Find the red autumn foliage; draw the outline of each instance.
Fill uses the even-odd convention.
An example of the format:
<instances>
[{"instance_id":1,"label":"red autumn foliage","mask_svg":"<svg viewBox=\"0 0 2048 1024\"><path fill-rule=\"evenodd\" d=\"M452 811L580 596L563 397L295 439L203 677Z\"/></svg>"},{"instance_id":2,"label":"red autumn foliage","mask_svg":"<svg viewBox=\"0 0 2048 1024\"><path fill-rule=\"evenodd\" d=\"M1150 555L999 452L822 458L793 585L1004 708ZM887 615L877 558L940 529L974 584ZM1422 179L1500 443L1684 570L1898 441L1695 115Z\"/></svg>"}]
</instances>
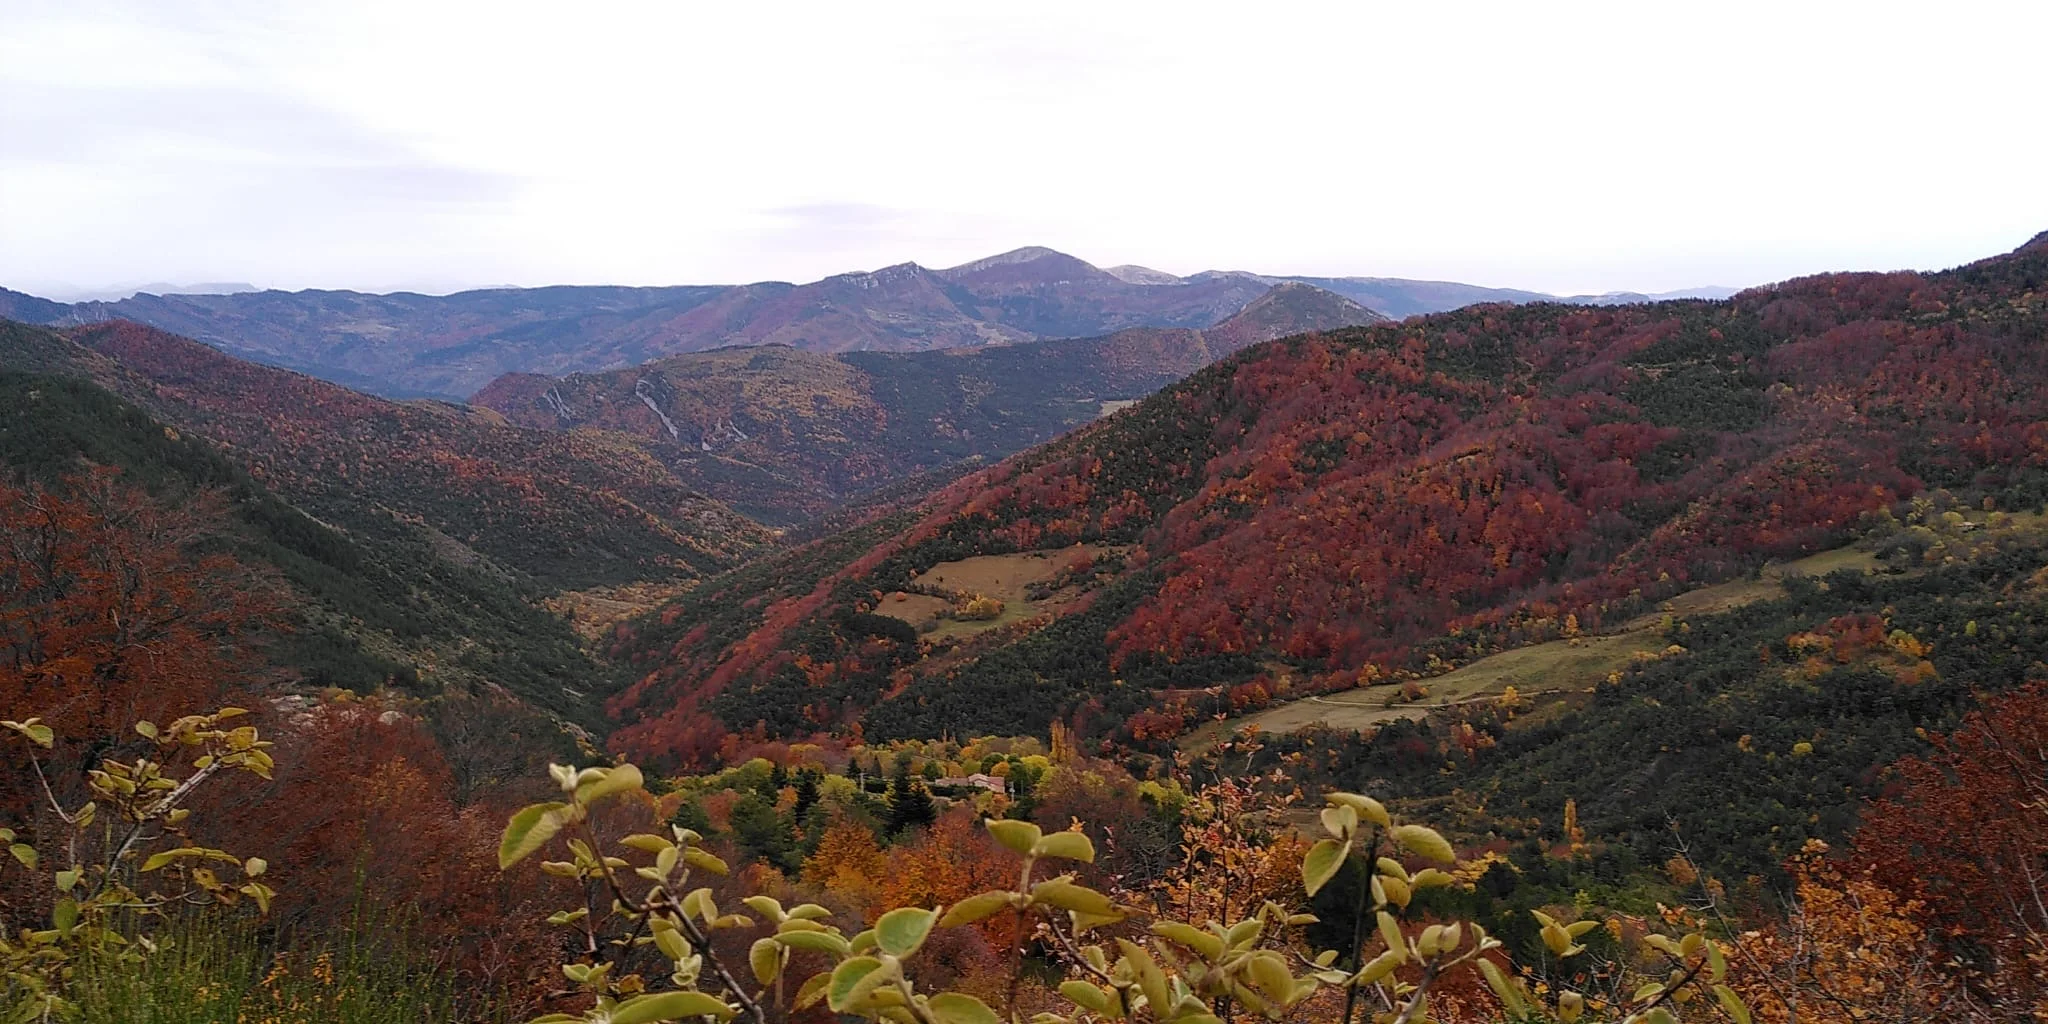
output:
<instances>
[{"instance_id":1,"label":"red autumn foliage","mask_svg":"<svg viewBox=\"0 0 2048 1024\"><path fill-rule=\"evenodd\" d=\"M495 858L505 816L522 801L545 793L500 791L475 804L456 804L457 784L440 747L418 719L376 699L283 706L266 725L278 748L274 781L244 780L213 793L200 819L233 831L218 838L246 856L261 856L271 864L280 894L272 912L279 924L315 930L341 925L360 908L399 909L442 964L475 984L520 990L537 980L521 974L543 958L553 940L540 925L537 871L499 872Z\"/></svg>"},{"instance_id":2,"label":"red autumn foliage","mask_svg":"<svg viewBox=\"0 0 2048 1024\"><path fill-rule=\"evenodd\" d=\"M1853 840L1855 860L1870 876L1923 901L1930 934L1964 967L1964 985L1976 1003L2019 1019L2048 1005L2048 826L2048 681L1988 700L1948 736L1935 738L1932 753L1894 765L1898 791L1870 805Z\"/></svg>"},{"instance_id":3,"label":"red autumn foliage","mask_svg":"<svg viewBox=\"0 0 2048 1024\"><path fill-rule=\"evenodd\" d=\"M303 375L234 358L206 345L124 320L73 328L67 334L80 344L116 359L147 384L122 390L164 419L237 453L253 476L284 498L316 508L342 504L336 492L421 522L510 566L544 576L587 581L595 564L613 560L648 574L697 575L727 567L768 538L764 529L691 490L643 449L597 437L520 428L458 406L388 401Z\"/></svg>"},{"instance_id":4,"label":"red autumn foliage","mask_svg":"<svg viewBox=\"0 0 2048 1024\"><path fill-rule=\"evenodd\" d=\"M2038 324L2036 294L2048 255L2035 249L1938 274L1838 274L1792 281L1720 302L1600 307L1492 306L1267 345L1211 369L1121 415L961 480L928 500L916 525L847 550L822 541L786 562L823 566L798 585L770 584L765 613L746 625L671 616L659 647L629 636L618 647L649 675L611 703L623 748L637 755L713 750L732 727L713 716L709 696L769 678L796 634L811 636L883 567L1100 540L1133 543L1124 571L1148 565L1162 575L1158 591L1110 628L1117 670L1140 658L1172 665L1228 653L1320 663L1318 675L1393 668L1416 659L1415 645L1456 630L1470 642L1460 658L1559 635L1567 615L1591 632L1679 592L1842 543L1863 515L1938 483L1993 487L2048 464L2048 350L2019 336ZM916 679L956 669L955 656L908 668L914 683L874 690L873 701L917 690ZM861 661L817 658L819 690L862 671ZM864 708L837 704L807 721L821 730L845 726ZM1129 724L1150 736L1178 732L1164 709ZM736 586L727 596L734 608L765 595Z\"/></svg>"},{"instance_id":5,"label":"red autumn foliage","mask_svg":"<svg viewBox=\"0 0 2048 1024\"><path fill-rule=\"evenodd\" d=\"M138 720L159 721L208 709L248 683L256 666L251 644L278 621L278 597L267 576L205 546L221 513L221 502L209 494L170 507L123 483L113 470L95 469L52 488L0 483L0 677L0 713L11 718L41 717L64 740L97 739Z\"/></svg>"}]
</instances>

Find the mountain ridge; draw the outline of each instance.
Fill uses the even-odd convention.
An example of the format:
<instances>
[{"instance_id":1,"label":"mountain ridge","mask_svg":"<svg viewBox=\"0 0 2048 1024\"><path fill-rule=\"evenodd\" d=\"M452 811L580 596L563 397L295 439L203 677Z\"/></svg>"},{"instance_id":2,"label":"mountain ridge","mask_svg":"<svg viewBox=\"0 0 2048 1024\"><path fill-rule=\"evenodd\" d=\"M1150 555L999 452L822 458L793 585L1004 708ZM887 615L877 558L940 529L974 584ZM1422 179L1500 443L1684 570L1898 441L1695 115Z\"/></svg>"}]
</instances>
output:
<instances>
[{"instance_id":1,"label":"mountain ridge","mask_svg":"<svg viewBox=\"0 0 2048 1024\"><path fill-rule=\"evenodd\" d=\"M463 398L505 372L592 372L735 344L784 344L816 351L910 351L1101 335L1132 327L1204 329L1218 324L1275 283L1292 279L1330 290L1395 318L1480 302L1572 301L1533 292L1385 278L1276 277L1217 270L1181 277L1141 267L1103 269L1047 247L1032 246L934 271L912 262L813 281L652 287L582 286L477 289L440 296L406 292L376 294L336 289L271 290L216 294L138 294L116 300L65 304L0 289L0 316L57 327L125 318L206 342L234 355L308 373L388 397Z\"/></svg>"},{"instance_id":2,"label":"mountain ridge","mask_svg":"<svg viewBox=\"0 0 2048 1024\"><path fill-rule=\"evenodd\" d=\"M608 438L530 430L507 424L495 414L440 402L383 400L296 372L240 360L193 340L122 320L53 331L0 322L8 368L87 379L184 433L203 437L271 490L323 521L372 534L389 530L394 520L430 528L466 561L482 561L552 590L649 579L686 579L729 568L754 549L773 542L768 531L686 486L636 446Z\"/></svg>"},{"instance_id":3,"label":"mountain ridge","mask_svg":"<svg viewBox=\"0 0 2048 1024\"><path fill-rule=\"evenodd\" d=\"M1384 319L1354 302L1306 285L1286 284L1268 290L1229 318L1207 330L1133 327L1101 338L1043 341L938 351L815 353L783 345L739 346L676 356L621 370L559 378L530 374L504 374L472 396L472 401L528 428L573 430L599 428L632 435L693 486L769 523L792 524L828 513L852 496L967 460L1000 458L1085 423L1250 344L1290 334L1352 326Z\"/></svg>"}]
</instances>

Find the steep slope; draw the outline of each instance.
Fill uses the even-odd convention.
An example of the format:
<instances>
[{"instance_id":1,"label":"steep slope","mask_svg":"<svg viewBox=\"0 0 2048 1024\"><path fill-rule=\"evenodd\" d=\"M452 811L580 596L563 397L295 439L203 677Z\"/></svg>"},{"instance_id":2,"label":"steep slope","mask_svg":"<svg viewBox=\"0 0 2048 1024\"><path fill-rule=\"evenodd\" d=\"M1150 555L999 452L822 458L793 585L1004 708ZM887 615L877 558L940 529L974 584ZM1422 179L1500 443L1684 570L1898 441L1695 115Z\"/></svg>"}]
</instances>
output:
<instances>
[{"instance_id":1,"label":"steep slope","mask_svg":"<svg viewBox=\"0 0 2048 1024\"><path fill-rule=\"evenodd\" d=\"M674 357L625 371L554 378L507 374L471 399L521 425L544 429L595 427L632 435L692 486L759 519L790 524L830 511L846 498L967 459L1000 458L1099 417L1105 410L1141 397L1239 348L1275 337L1375 322L1380 317L1356 304L1305 285L1289 284L1271 290L1219 325L1206 331L1134 329L1095 339L1027 343L947 352L821 354L777 346L731 349Z\"/></svg>"},{"instance_id":2,"label":"steep slope","mask_svg":"<svg viewBox=\"0 0 2048 1024\"><path fill-rule=\"evenodd\" d=\"M617 684L616 672L587 656L563 622L535 606L537 595L502 574L446 558L446 546L429 530L393 517L372 528L344 530L313 519L280 498L202 439L171 427L90 380L90 375L120 372L94 354L34 329L0 322L0 354L8 358L0 377L0 479L54 486L94 465L118 470L121 485L139 487L166 505L184 505L212 492L224 498L212 541L248 565L270 570L286 589L289 630L276 638L269 658L294 684L368 691L389 687L409 696L430 697L450 691L504 691L554 716L598 729L598 701ZM17 357L33 353L41 372L27 372Z\"/></svg>"},{"instance_id":3,"label":"steep slope","mask_svg":"<svg viewBox=\"0 0 2048 1024\"><path fill-rule=\"evenodd\" d=\"M625 747L645 756L697 757L731 730L789 735L861 725L869 738L1041 728L1062 717L1088 732L1172 736L1234 687L1282 665L1307 688L1344 688L1404 671L1431 671L1497 651L1636 616L1676 592L1842 542L1863 516L1937 485L2001 505L2038 500L2048 457L2048 252L2033 248L1945 273L1833 274L1746 292L1732 300L1620 306L1493 306L1253 348L1109 419L958 482L913 511L750 567L637 624L617 649L644 677L613 703ZM962 589L919 582L934 573L1020 595L993 627L945 623L926 641L914 623ZM1019 562L1078 545L1080 554Z\"/></svg>"},{"instance_id":4,"label":"steep slope","mask_svg":"<svg viewBox=\"0 0 2048 1024\"><path fill-rule=\"evenodd\" d=\"M1611 848L1610 856L1654 870L1671 856L1674 824L1708 870L1723 878L1768 877L1813 837L1837 844L1858 824L1859 805L1896 784L1882 766L1931 751L1926 734L1948 731L1980 698L2037 682L2048 651L2048 605L2041 588L2048 544L2040 516L1968 509L1938 490L1915 500L1850 553L1866 564L1815 579L1789 578L1770 598L1723 611L1678 610L1664 628L1652 628L1654 646L1554 696L1533 698L1524 684L1518 710L1489 700L1385 726L1365 736L1322 731L1267 736L1265 755L1306 788L1325 784L1399 795L1413 807L1472 807L1465 794L1484 793L1484 808L1464 818L1468 829L1512 842L1555 842L1570 798L1579 827ZM1385 705L1395 686L1331 698ZM1424 680L1433 701L1445 676Z\"/></svg>"},{"instance_id":5,"label":"steep slope","mask_svg":"<svg viewBox=\"0 0 2048 1024\"><path fill-rule=\"evenodd\" d=\"M0 319L37 323L52 322L66 315L70 310L65 304L6 289L0 287Z\"/></svg>"},{"instance_id":6,"label":"steep slope","mask_svg":"<svg viewBox=\"0 0 2048 1024\"><path fill-rule=\"evenodd\" d=\"M514 428L490 414L437 403L399 403L364 395L292 372L240 361L196 342L131 323L119 321L72 329L66 339L10 324L11 348L51 350L73 342L96 356L43 357L44 369L89 376L178 429L214 442L267 487L318 517L352 531L377 533L399 520L430 530L451 558L526 576L551 590L643 579L686 579L730 567L769 539L762 528L689 488L636 446L616 439Z\"/></svg>"}]
</instances>

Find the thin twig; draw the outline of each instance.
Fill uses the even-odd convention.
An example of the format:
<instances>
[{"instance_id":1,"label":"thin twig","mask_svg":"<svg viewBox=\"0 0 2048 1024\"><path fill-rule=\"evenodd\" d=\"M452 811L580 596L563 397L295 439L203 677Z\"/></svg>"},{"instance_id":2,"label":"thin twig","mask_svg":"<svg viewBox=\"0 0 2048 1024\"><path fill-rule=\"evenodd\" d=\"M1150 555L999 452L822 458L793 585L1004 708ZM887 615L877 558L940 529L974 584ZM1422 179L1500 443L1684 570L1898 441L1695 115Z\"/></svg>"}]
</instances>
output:
<instances>
[{"instance_id":1,"label":"thin twig","mask_svg":"<svg viewBox=\"0 0 2048 1024\"><path fill-rule=\"evenodd\" d=\"M616 901L634 913L649 916L659 914L674 921L693 945L700 949L705 961L717 975L727 991L758 1024L765 1024L765 1012L756 1000L749 996L719 958L708 935L674 903L667 885L658 885L646 904L635 900L626 893L610 865L601 854L596 857L604 878ZM587 819L579 824L593 852L600 849L599 842Z\"/></svg>"},{"instance_id":2,"label":"thin twig","mask_svg":"<svg viewBox=\"0 0 2048 1024\"><path fill-rule=\"evenodd\" d=\"M178 785L137 822L107 860L107 870L92 895L97 898L113 882L114 874L124 857L141 836L145 827L153 821L170 813L198 785L224 767L226 762L217 758Z\"/></svg>"}]
</instances>

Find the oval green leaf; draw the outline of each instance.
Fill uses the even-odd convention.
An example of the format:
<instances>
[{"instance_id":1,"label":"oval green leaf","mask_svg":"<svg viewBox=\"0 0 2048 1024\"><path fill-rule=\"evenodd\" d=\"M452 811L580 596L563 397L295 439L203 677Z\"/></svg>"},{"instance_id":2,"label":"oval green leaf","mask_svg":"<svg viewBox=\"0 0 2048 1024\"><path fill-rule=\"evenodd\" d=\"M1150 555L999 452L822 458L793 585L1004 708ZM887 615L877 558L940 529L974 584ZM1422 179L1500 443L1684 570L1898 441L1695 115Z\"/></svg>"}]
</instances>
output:
<instances>
[{"instance_id":1,"label":"oval green leaf","mask_svg":"<svg viewBox=\"0 0 2048 1024\"><path fill-rule=\"evenodd\" d=\"M912 956L921 947L938 917L934 911L922 908L906 907L887 912L877 921L875 931L878 946L885 952L900 958Z\"/></svg>"},{"instance_id":2,"label":"oval green leaf","mask_svg":"<svg viewBox=\"0 0 2048 1024\"><path fill-rule=\"evenodd\" d=\"M986 822L987 831L1003 845L1021 855L1029 855L1043 834L1039 826L1028 822L1011 819L991 819Z\"/></svg>"},{"instance_id":3,"label":"oval green leaf","mask_svg":"<svg viewBox=\"0 0 2048 1024\"><path fill-rule=\"evenodd\" d=\"M957 903L946 909L939 921L939 927L951 927L975 923L991 916L1010 906L1011 893L1001 891L992 891L979 894Z\"/></svg>"},{"instance_id":4,"label":"oval green leaf","mask_svg":"<svg viewBox=\"0 0 2048 1024\"><path fill-rule=\"evenodd\" d=\"M797 1010L808 1009L824 997L831 980L830 973L820 973L807 980L798 990L794 1004Z\"/></svg>"},{"instance_id":5,"label":"oval green leaf","mask_svg":"<svg viewBox=\"0 0 2048 1024\"><path fill-rule=\"evenodd\" d=\"M1111 1006L1111 999L1104 991L1092 983L1076 980L1061 982L1059 989L1060 994L1078 1005L1098 1014L1106 1014Z\"/></svg>"},{"instance_id":6,"label":"oval green leaf","mask_svg":"<svg viewBox=\"0 0 2048 1024\"><path fill-rule=\"evenodd\" d=\"M602 770L602 774L577 786L574 792L574 802L585 805L592 804L605 797L641 789L644 784L644 778L638 766L628 763Z\"/></svg>"},{"instance_id":7,"label":"oval green leaf","mask_svg":"<svg viewBox=\"0 0 2048 1024\"><path fill-rule=\"evenodd\" d=\"M1324 839L1316 842L1305 856L1302 863L1302 875L1305 890L1309 896L1314 896L1331 880L1342 867L1349 845L1332 839Z\"/></svg>"},{"instance_id":8,"label":"oval green leaf","mask_svg":"<svg viewBox=\"0 0 2048 1024\"><path fill-rule=\"evenodd\" d=\"M754 975L759 983L764 986L772 984L780 972L782 950L773 937L765 937L755 941L750 948L749 963Z\"/></svg>"},{"instance_id":9,"label":"oval green leaf","mask_svg":"<svg viewBox=\"0 0 2048 1024\"><path fill-rule=\"evenodd\" d=\"M1002 1024L1001 1020L992 1009L976 997L960 993L946 992L932 997L928 1003L928 1008L940 1024Z\"/></svg>"},{"instance_id":10,"label":"oval green leaf","mask_svg":"<svg viewBox=\"0 0 2048 1024\"><path fill-rule=\"evenodd\" d=\"M1031 851L1034 856L1049 857L1093 863L1095 859L1095 852L1092 842L1086 834L1075 831L1063 831L1045 835L1034 844Z\"/></svg>"},{"instance_id":11,"label":"oval green leaf","mask_svg":"<svg viewBox=\"0 0 2048 1024\"><path fill-rule=\"evenodd\" d=\"M838 934L820 930L783 930L774 935L775 940L789 947L824 952L837 956L844 956L851 951L849 942Z\"/></svg>"},{"instance_id":12,"label":"oval green leaf","mask_svg":"<svg viewBox=\"0 0 2048 1024\"><path fill-rule=\"evenodd\" d=\"M1334 792L1326 796L1328 803L1344 805L1353 808L1362 819L1373 823L1383 828L1389 827L1391 823L1390 817L1382 804L1375 799L1358 794Z\"/></svg>"},{"instance_id":13,"label":"oval green leaf","mask_svg":"<svg viewBox=\"0 0 2048 1024\"><path fill-rule=\"evenodd\" d=\"M1126 938L1117 938L1116 942L1125 960L1131 965L1155 1019L1165 1019L1169 1016L1173 1002L1165 974L1147 950Z\"/></svg>"},{"instance_id":14,"label":"oval green leaf","mask_svg":"<svg viewBox=\"0 0 2048 1024\"><path fill-rule=\"evenodd\" d=\"M1726 984L1715 984L1713 989L1722 1008L1736 1024L1751 1024L1751 1014L1748 1008L1734 991Z\"/></svg>"},{"instance_id":15,"label":"oval green leaf","mask_svg":"<svg viewBox=\"0 0 2048 1024\"><path fill-rule=\"evenodd\" d=\"M68 937L78 921L80 908L77 902L67 897L56 900L53 909L53 924L60 935Z\"/></svg>"},{"instance_id":16,"label":"oval green leaf","mask_svg":"<svg viewBox=\"0 0 2048 1024\"><path fill-rule=\"evenodd\" d=\"M564 822L560 813L567 805L556 802L528 805L510 819L501 839L499 862L502 871L542 848L558 833Z\"/></svg>"},{"instance_id":17,"label":"oval green leaf","mask_svg":"<svg viewBox=\"0 0 2048 1024\"><path fill-rule=\"evenodd\" d=\"M677 991L636 996L621 1003L613 1009L609 1017L610 1024L649 1024L712 1015L722 1021L733 1016L735 1011L723 1002L705 993L692 991Z\"/></svg>"},{"instance_id":18,"label":"oval green leaf","mask_svg":"<svg viewBox=\"0 0 2048 1024\"><path fill-rule=\"evenodd\" d=\"M1419 856L1442 863L1455 863L1456 859L1452 846L1439 834L1426 826L1411 824L1404 824L1393 829L1392 836L1400 845Z\"/></svg>"},{"instance_id":19,"label":"oval green leaf","mask_svg":"<svg viewBox=\"0 0 2048 1024\"><path fill-rule=\"evenodd\" d=\"M1210 960L1220 957L1225 949L1223 940L1214 934L1180 922L1156 922L1152 927L1153 933Z\"/></svg>"},{"instance_id":20,"label":"oval green leaf","mask_svg":"<svg viewBox=\"0 0 2048 1024\"><path fill-rule=\"evenodd\" d=\"M849 1012L849 1003L859 983L869 975L881 969L882 965L877 958L866 956L858 956L843 961L832 971L826 991L828 1007L836 1012Z\"/></svg>"},{"instance_id":21,"label":"oval green leaf","mask_svg":"<svg viewBox=\"0 0 2048 1024\"><path fill-rule=\"evenodd\" d=\"M1035 902L1074 912L1102 918L1117 918L1121 916L1113 903L1104 895L1092 889L1072 883L1064 878L1060 878L1041 883L1033 887L1031 894Z\"/></svg>"}]
</instances>

